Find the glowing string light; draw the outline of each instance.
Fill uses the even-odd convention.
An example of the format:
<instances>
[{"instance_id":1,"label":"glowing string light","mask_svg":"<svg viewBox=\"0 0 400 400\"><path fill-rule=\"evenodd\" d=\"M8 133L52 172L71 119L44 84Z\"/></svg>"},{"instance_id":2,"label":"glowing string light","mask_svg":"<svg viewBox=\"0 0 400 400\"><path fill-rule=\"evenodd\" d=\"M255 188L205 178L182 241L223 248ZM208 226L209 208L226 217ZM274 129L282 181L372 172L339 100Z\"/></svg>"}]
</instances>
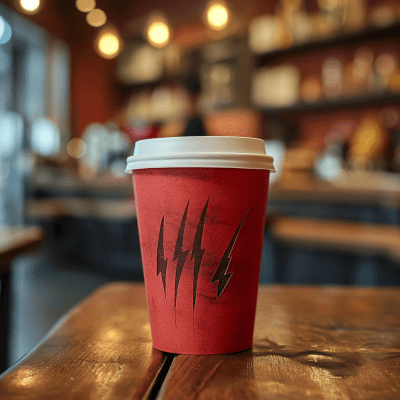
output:
<instances>
[{"instance_id":1,"label":"glowing string light","mask_svg":"<svg viewBox=\"0 0 400 400\"><path fill-rule=\"evenodd\" d=\"M227 26L229 18L229 13L227 7L222 3L213 3L208 7L207 12L207 22L212 29L218 30L222 30Z\"/></svg>"},{"instance_id":2,"label":"glowing string light","mask_svg":"<svg viewBox=\"0 0 400 400\"><path fill-rule=\"evenodd\" d=\"M95 0L77 0L76 2L76 6L79 11L87 13L91 11L95 8L96 4Z\"/></svg>"},{"instance_id":3,"label":"glowing string light","mask_svg":"<svg viewBox=\"0 0 400 400\"><path fill-rule=\"evenodd\" d=\"M100 9L93 9L93 10L89 12L86 16L86 21L87 19L88 24L94 27L99 27L103 25L104 25L107 20L106 14Z\"/></svg>"},{"instance_id":4,"label":"glowing string light","mask_svg":"<svg viewBox=\"0 0 400 400\"><path fill-rule=\"evenodd\" d=\"M169 41L170 34L168 25L165 22L161 21L154 21L149 25L147 33L147 36L151 44L157 47L162 47L166 45Z\"/></svg>"},{"instance_id":5,"label":"glowing string light","mask_svg":"<svg viewBox=\"0 0 400 400\"><path fill-rule=\"evenodd\" d=\"M20 0L20 4L22 11L26 12L27 13L32 14L38 11L40 6L40 0Z\"/></svg>"},{"instance_id":6,"label":"glowing string light","mask_svg":"<svg viewBox=\"0 0 400 400\"><path fill-rule=\"evenodd\" d=\"M120 40L117 34L111 31L106 31L100 33L97 46L98 46L98 51L102 57L110 59L115 57L119 53L120 47Z\"/></svg>"}]
</instances>

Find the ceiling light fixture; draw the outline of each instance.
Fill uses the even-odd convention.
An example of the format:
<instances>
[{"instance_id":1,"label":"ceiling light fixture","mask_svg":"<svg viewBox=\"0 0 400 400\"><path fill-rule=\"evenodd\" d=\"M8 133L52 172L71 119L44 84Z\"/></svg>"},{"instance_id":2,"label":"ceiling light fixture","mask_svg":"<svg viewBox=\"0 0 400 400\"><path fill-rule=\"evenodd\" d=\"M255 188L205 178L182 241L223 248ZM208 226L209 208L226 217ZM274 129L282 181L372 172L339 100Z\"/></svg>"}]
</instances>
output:
<instances>
[{"instance_id":1,"label":"ceiling light fixture","mask_svg":"<svg viewBox=\"0 0 400 400\"><path fill-rule=\"evenodd\" d=\"M108 59L112 59L116 57L120 52L122 48L122 41L117 30L113 27L109 25L109 26L102 28L97 36L95 44L95 49L98 53L100 55L104 58Z\"/></svg>"},{"instance_id":2,"label":"ceiling light fixture","mask_svg":"<svg viewBox=\"0 0 400 400\"><path fill-rule=\"evenodd\" d=\"M42 2L39 0L20 0L19 3L19 7L23 13L24 12L26 14L34 14L38 12L42 5Z\"/></svg>"},{"instance_id":3,"label":"ceiling light fixture","mask_svg":"<svg viewBox=\"0 0 400 400\"><path fill-rule=\"evenodd\" d=\"M106 14L100 9L93 9L93 10L89 12L86 16L86 21L87 19L88 24L94 27L98 27L102 26L106 23L107 19Z\"/></svg>"},{"instance_id":4,"label":"ceiling light fixture","mask_svg":"<svg viewBox=\"0 0 400 400\"><path fill-rule=\"evenodd\" d=\"M207 23L212 29L220 31L224 29L228 24L230 17L230 13L228 8L226 4L222 1L215 2L210 2L206 10L206 19Z\"/></svg>"},{"instance_id":5,"label":"ceiling light fixture","mask_svg":"<svg viewBox=\"0 0 400 400\"><path fill-rule=\"evenodd\" d=\"M170 39L170 29L168 25L167 20L163 17L159 15L155 15L148 20L146 27L146 35L149 43L156 47L160 48L166 46Z\"/></svg>"},{"instance_id":6,"label":"ceiling light fixture","mask_svg":"<svg viewBox=\"0 0 400 400\"><path fill-rule=\"evenodd\" d=\"M76 6L79 11L87 13L91 11L96 8L96 4L95 0L77 0L76 2Z\"/></svg>"}]
</instances>

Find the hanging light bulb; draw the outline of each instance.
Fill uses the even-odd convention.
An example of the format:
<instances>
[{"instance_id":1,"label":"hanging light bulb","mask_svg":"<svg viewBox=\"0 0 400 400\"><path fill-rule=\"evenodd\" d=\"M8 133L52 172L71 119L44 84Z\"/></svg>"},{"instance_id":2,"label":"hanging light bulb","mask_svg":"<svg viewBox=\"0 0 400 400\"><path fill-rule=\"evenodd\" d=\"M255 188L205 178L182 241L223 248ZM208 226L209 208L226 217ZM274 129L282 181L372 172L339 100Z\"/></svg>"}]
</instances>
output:
<instances>
[{"instance_id":1,"label":"hanging light bulb","mask_svg":"<svg viewBox=\"0 0 400 400\"><path fill-rule=\"evenodd\" d=\"M226 4L222 1L217 1L215 2L210 2L207 8L206 13L206 19L207 23L212 29L217 30L221 30L225 28L228 24L230 16L229 10Z\"/></svg>"},{"instance_id":2,"label":"hanging light bulb","mask_svg":"<svg viewBox=\"0 0 400 400\"><path fill-rule=\"evenodd\" d=\"M95 0L77 0L76 2L76 6L79 11L87 13L91 11L95 8L96 4Z\"/></svg>"},{"instance_id":3,"label":"hanging light bulb","mask_svg":"<svg viewBox=\"0 0 400 400\"><path fill-rule=\"evenodd\" d=\"M116 57L120 52L122 48L122 42L118 32L114 27L109 25L100 30L95 43L95 48L98 53L104 58L111 59Z\"/></svg>"},{"instance_id":4,"label":"hanging light bulb","mask_svg":"<svg viewBox=\"0 0 400 400\"><path fill-rule=\"evenodd\" d=\"M19 0L19 7L23 13L24 12L26 14L34 14L38 12L42 5L42 4L41 0Z\"/></svg>"},{"instance_id":5,"label":"hanging light bulb","mask_svg":"<svg viewBox=\"0 0 400 400\"><path fill-rule=\"evenodd\" d=\"M110 32L107 32L103 34L99 40L99 49L102 55L108 58L110 57L114 57L118 52L119 48L119 42L118 37L114 34Z\"/></svg>"},{"instance_id":6,"label":"hanging light bulb","mask_svg":"<svg viewBox=\"0 0 400 400\"><path fill-rule=\"evenodd\" d=\"M102 26L106 23L107 19L105 12L100 9L93 9L93 10L89 12L86 16L86 21L87 19L88 24L94 27L98 27Z\"/></svg>"},{"instance_id":7,"label":"hanging light bulb","mask_svg":"<svg viewBox=\"0 0 400 400\"><path fill-rule=\"evenodd\" d=\"M158 47L163 47L167 45L170 39L170 30L166 19L161 16L158 15L151 17L148 21L146 28L146 35L148 40L153 46Z\"/></svg>"}]
</instances>

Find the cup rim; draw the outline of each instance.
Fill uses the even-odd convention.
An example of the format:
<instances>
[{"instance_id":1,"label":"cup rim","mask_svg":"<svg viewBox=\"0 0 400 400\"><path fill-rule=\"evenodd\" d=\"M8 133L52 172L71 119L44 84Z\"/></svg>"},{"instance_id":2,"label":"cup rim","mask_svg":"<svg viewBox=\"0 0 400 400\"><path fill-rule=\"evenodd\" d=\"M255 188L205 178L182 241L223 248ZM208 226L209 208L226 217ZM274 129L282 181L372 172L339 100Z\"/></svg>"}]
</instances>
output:
<instances>
[{"instance_id":1,"label":"cup rim","mask_svg":"<svg viewBox=\"0 0 400 400\"><path fill-rule=\"evenodd\" d=\"M136 142L134 154L127 159L127 166L125 172L132 173L132 170L155 168L229 168L252 169L261 169L275 172L273 157L266 154L264 141L256 138L224 136L208 136L204 137L181 137L146 139Z\"/></svg>"}]
</instances>

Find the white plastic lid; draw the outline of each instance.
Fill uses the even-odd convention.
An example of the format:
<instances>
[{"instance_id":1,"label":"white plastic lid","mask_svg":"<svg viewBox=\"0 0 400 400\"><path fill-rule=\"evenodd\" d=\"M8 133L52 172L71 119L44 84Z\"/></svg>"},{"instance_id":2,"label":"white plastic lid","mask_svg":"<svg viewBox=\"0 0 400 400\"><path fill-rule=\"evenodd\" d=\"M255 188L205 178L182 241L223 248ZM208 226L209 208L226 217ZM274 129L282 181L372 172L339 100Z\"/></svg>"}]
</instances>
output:
<instances>
[{"instance_id":1,"label":"white plastic lid","mask_svg":"<svg viewBox=\"0 0 400 400\"><path fill-rule=\"evenodd\" d=\"M189 167L206 168L230 168L253 169L262 169L275 172L273 164L273 158L266 155L265 146L263 140L253 138L241 137L202 136L204 137L181 137L150 139L141 140L136 143L134 151L134 155L127 159L126 173L131 173L132 170L154 168L185 168Z\"/></svg>"}]
</instances>

